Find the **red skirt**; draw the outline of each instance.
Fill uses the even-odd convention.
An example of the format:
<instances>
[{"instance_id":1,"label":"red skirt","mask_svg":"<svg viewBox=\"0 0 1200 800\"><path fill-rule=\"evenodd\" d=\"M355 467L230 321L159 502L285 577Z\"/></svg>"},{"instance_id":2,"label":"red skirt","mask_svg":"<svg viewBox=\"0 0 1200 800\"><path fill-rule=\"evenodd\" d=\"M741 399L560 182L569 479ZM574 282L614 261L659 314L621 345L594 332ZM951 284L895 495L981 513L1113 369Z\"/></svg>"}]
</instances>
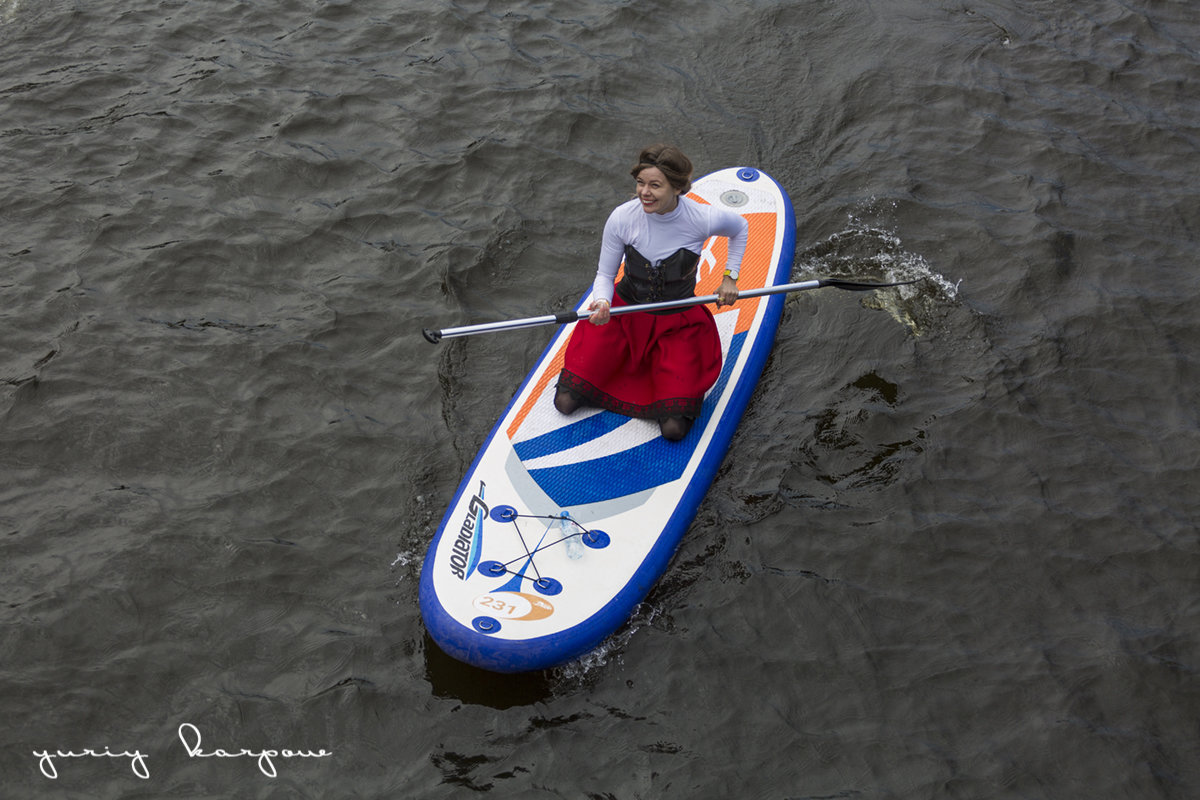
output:
<instances>
[{"instance_id":1,"label":"red skirt","mask_svg":"<svg viewBox=\"0 0 1200 800\"><path fill-rule=\"evenodd\" d=\"M698 417L705 394L719 378L722 360L720 339L712 313L702 304L674 313L658 315L642 312L614 316L604 325L597 326L585 321L578 322L568 344L558 385L573 391L590 404L630 417L660 419L672 416ZM626 305L619 296L614 298L613 308Z\"/></svg>"}]
</instances>

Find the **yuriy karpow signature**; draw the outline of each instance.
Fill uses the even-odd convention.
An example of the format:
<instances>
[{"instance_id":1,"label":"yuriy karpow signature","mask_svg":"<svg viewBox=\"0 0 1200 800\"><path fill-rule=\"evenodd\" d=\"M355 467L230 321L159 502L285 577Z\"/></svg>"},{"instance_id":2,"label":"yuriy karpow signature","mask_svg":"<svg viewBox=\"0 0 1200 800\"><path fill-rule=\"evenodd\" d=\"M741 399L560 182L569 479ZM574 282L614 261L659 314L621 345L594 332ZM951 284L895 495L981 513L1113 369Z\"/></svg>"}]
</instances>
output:
<instances>
[{"instance_id":1,"label":"yuriy karpow signature","mask_svg":"<svg viewBox=\"0 0 1200 800\"><path fill-rule=\"evenodd\" d=\"M253 750L243 748L203 750L200 730L192 723L182 723L177 730L177 735L189 758L207 758L228 759L246 758L254 759L260 772L265 776L272 778L278 777L274 759L313 758L331 757L334 753L323 748L318 750L301 750L285 748L276 748ZM78 751L66 750L34 750L33 755L38 759L39 769L45 777L53 780L59 777L57 760L88 758L128 758L131 769L137 777L147 781L150 777L147 755L138 750L114 752L106 746L102 751L90 748Z\"/></svg>"}]
</instances>

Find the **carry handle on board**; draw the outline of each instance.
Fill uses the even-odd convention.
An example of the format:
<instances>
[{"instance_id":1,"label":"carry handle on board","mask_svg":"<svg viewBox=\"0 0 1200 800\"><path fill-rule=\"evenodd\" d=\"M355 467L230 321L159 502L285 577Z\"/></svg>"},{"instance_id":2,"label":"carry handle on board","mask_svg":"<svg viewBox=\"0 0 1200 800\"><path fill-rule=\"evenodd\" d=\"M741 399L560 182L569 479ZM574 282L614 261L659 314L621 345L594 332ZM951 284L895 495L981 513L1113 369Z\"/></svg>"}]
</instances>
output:
<instances>
[{"instance_id":1,"label":"carry handle on board","mask_svg":"<svg viewBox=\"0 0 1200 800\"><path fill-rule=\"evenodd\" d=\"M542 316L508 320L435 330L423 329L425 340L435 344L446 338L451 338L554 324L565 324L587 319L591 312L570 310ZM827 287L853 291L867 291L916 283L922 279L888 283L873 283L834 279L815 279L807 281L753 289L739 292L739 299L786 293ZM713 294L655 303L629 305L612 308L609 314L616 315L636 312L675 309L717 302L719 295Z\"/></svg>"}]
</instances>

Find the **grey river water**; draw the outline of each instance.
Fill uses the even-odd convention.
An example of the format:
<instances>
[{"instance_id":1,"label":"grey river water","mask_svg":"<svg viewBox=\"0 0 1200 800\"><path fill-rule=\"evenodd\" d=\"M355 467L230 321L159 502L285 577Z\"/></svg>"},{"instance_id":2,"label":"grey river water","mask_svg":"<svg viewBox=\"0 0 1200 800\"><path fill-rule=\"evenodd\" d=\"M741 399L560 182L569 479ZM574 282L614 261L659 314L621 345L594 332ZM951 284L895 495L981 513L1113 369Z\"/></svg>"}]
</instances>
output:
<instances>
[{"instance_id":1,"label":"grey river water","mask_svg":"<svg viewBox=\"0 0 1200 800\"><path fill-rule=\"evenodd\" d=\"M1200 596L1199 405L1200 15L1182 0L946 0L412 2L0 0L0 795L7 798L1047 798L1200 798ZM771 173L790 193L798 223L795 277L924 278L918 288L861 295L827 289L790 297L771 360L721 470L670 569L627 626L588 658L542 674L493 676L447 660L426 637L416 603L421 558L461 476L550 334L541 328L428 345L420 329L543 314L574 303L591 282L604 217L631 192L627 165L640 145L675 141L703 172L747 164Z\"/></svg>"}]
</instances>

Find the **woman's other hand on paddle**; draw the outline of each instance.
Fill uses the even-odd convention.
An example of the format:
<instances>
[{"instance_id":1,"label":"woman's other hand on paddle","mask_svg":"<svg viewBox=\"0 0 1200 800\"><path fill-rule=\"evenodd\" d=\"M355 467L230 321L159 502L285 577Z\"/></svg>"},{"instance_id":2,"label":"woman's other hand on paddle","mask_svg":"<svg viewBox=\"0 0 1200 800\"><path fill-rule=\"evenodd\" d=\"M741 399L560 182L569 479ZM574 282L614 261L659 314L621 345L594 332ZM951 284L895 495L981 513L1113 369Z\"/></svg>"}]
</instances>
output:
<instances>
[{"instance_id":1,"label":"woman's other hand on paddle","mask_svg":"<svg viewBox=\"0 0 1200 800\"><path fill-rule=\"evenodd\" d=\"M589 309L592 313L589 317L589 321L595 325L602 325L607 323L610 319L610 304L607 300L601 299L596 299L589 305Z\"/></svg>"},{"instance_id":2,"label":"woman's other hand on paddle","mask_svg":"<svg viewBox=\"0 0 1200 800\"><path fill-rule=\"evenodd\" d=\"M732 305L737 301L738 293L736 282L733 278L727 275L723 279L717 293L718 297L716 305L720 307L728 305Z\"/></svg>"}]
</instances>

